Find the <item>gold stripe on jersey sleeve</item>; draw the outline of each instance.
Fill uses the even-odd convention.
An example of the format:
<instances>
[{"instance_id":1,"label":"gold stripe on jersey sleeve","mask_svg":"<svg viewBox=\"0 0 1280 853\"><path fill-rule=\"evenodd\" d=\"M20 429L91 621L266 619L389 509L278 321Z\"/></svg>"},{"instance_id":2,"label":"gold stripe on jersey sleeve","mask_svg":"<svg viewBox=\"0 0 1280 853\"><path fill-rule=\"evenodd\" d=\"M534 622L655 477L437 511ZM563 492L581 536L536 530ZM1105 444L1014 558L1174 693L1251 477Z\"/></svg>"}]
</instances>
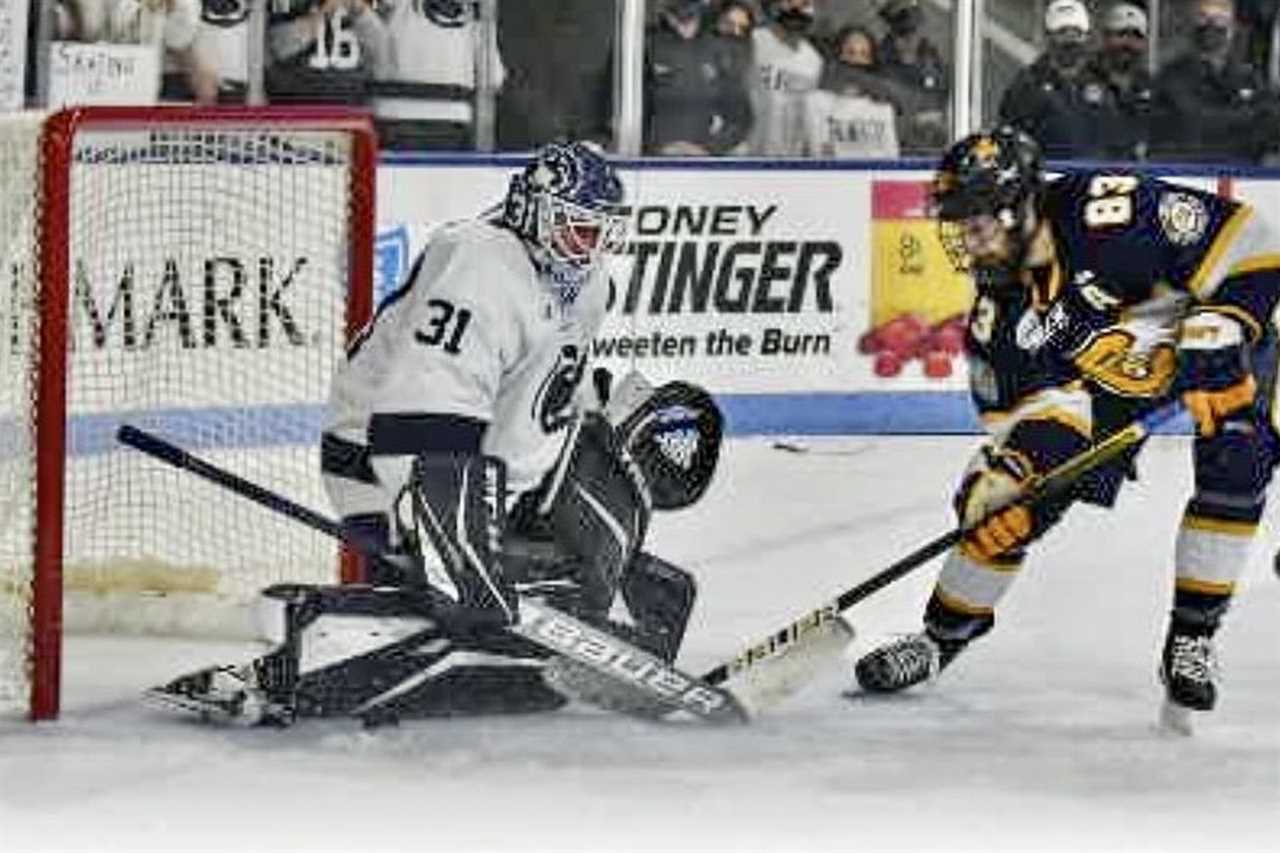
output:
<instances>
[{"instance_id":1,"label":"gold stripe on jersey sleeve","mask_svg":"<svg viewBox=\"0 0 1280 853\"><path fill-rule=\"evenodd\" d=\"M1197 297L1201 297L1208 278L1214 268L1228 249L1252 214L1252 208L1242 204L1223 224L1208 248L1202 261L1188 281L1188 290Z\"/></svg>"},{"instance_id":2,"label":"gold stripe on jersey sleeve","mask_svg":"<svg viewBox=\"0 0 1280 853\"><path fill-rule=\"evenodd\" d=\"M1217 582L1198 580L1186 578L1178 578L1175 583L1175 588L1179 591L1213 595L1220 595L1225 596L1234 594L1236 584L1232 582Z\"/></svg>"},{"instance_id":3,"label":"gold stripe on jersey sleeve","mask_svg":"<svg viewBox=\"0 0 1280 853\"><path fill-rule=\"evenodd\" d=\"M1091 426L1089 422L1064 408L1054 406L1036 410L1016 419L1016 424L1034 421L1050 421L1059 423L1086 438L1091 438ZM1012 411L983 413L980 418L986 427L1000 427L1007 423L1012 415Z\"/></svg>"},{"instance_id":4,"label":"gold stripe on jersey sleeve","mask_svg":"<svg viewBox=\"0 0 1280 853\"><path fill-rule=\"evenodd\" d=\"M1253 537L1259 525L1255 522L1231 521L1187 514L1183 518L1181 524L1182 528L1239 537Z\"/></svg>"},{"instance_id":5,"label":"gold stripe on jersey sleeve","mask_svg":"<svg viewBox=\"0 0 1280 853\"><path fill-rule=\"evenodd\" d=\"M1235 263L1228 271L1228 275L1244 275L1257 272L1274 271L1280 271L1280 254L1261 254L1247 257Z\"/></svg>"},{"instance_id":6,"label":"gold stripe on jersey sleeve","mask_svg":"<svg viewBox=\"0 0 1280 853\"><path fill-rule=\"evenodd\" d=\"M1034 392L1019 401L1010 409L996 410L979 413L980 421L988 428L1001 426L1012 418L1020 411L1036 405L1040 398L1053 393L1071 393L1083 389L1083 381L1076 379L1057 386L1047 387ZM1067 412L1067 417L1076 422L1067 424L1087 437L1091 435L1091 425L1082 419ZM1018 418L1018 421L1029 419L1045 411L1062 408L1057 406L1036 410ZM1085 425L1084 429L1079 428L1080 423Z\"/></svg>"},{"instance_id":7,"label":"gold stripe on jersey sleeve","mask_svg":"<svg viewBox=\"0 0 1280 853\"><path fill-rule=\"evenodd\" d=\"M1021 419L1023 422L1038 421L1050 421L1058 423L1072 430L1086 439L1091 438L1091 425L1087 420L1083 419L1064 408L1054 406L1037 411Z\"/></svg>"}]
</instances>

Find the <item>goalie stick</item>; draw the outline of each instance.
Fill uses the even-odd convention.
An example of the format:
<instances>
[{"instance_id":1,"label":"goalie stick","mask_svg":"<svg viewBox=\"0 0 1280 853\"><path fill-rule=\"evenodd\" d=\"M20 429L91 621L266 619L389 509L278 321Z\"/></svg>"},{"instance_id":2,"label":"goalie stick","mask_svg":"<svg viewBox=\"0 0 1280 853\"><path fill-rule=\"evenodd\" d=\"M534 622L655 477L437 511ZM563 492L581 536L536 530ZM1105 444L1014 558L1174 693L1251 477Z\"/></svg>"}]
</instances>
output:
<instances>
[{"instance_id":1,"label":"goalie stick","mask_svg":"<svg viewBox=\"0 0 1280 853\"><path fill-rule=\"evenodd\" d=\"M962 539L968 528L959 527L939 536L870 577L703 674L702 681L710 685L722 685L751 703L751 714L790 695L810 680L820 667L840 656L855 632L843 613L864 599L950 549ZM992 514L1017 503L1033 503L1068 490L1079 476L1141 442L1159 425L1171 419L1181 408L1176 402L1154 410L1058 466L1028 482L1010 504L994 509Z\"/></svg>"},{"instance_id":2,"label":"goalie stick","mask_svg":"<svg viewBox=\"0 0 1280 853\"><path fill-rule=\"evenodd\" d=\"M747 705L728 689L709 685L613 635L546 604L527 600L520 602L518 619L506 629L537 645L576 662L600 674L618 690L612 708L626 712L630 706L641 716L661 716L681 710L708 722L747 722L750 717ZM206 461L156 435L127 424L117 430L117 440L173 467L185 470L340 541L369 559L380 561L383 555L367 552L344 535L337 522L279 494ZM465 631L468 624L461 607L458 613L439 613L440 623L461 625Z\"/></svg>"}]
</instances>

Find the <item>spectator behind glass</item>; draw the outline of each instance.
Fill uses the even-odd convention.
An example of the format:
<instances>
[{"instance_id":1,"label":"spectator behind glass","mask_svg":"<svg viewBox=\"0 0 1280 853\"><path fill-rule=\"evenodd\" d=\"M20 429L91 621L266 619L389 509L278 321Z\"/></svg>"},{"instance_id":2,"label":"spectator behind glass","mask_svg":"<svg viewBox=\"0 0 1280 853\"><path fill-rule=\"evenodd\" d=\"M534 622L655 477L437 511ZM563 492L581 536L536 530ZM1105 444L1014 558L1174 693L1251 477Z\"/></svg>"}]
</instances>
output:
<instances>
[{"instance_id":1,"label":"spectator behind glass","mask_svg":"<svg viewBox=\"0 0 1280 853\"><path fill-rule=\"evenodd\" d=\"M1133 2L1117 2L1108 8L1103 18L1101 48L1090 63L1090 75L1104 90L1106 105L1098 131L1103 158L1115 160L1145 160L1148 153L1152 129L1153 81L1147 69L1147 46L1148 18L1144 9Z\"/></svg>"},{"instance_id":2,"label":"spectator behind glass","mask_svg":"<svg viewBox=\"0 0 1280 853\"><path fill-rule=\"evenodd\" d=\"M52 38L56 41L86 41L86 27L80 2L76 0L56 0L53 11ZM29 19L34 27L38 19L34 14ZM32 11L39 7L33 2ZM34 55L34 50L28 52Z\"/></svg>"},{"instance_id":3,"label":"spectator behind glass","mask_svg":"<svg viewBox=\"0 0 1280 853\"><path fill-rule=\"evenodd\" d=\"M380 0L377 9L390 34L391 54L390 73L374 81L375 107L381 147L392 150L440 149L463 150L475 148L474 112L477 30L474 4L455 0ZM496 28L490 27L490 78L496 89L501 87L505 73L497 47Z\"/></svg>"},{"instance_id":4,"label":"spectator behind glass","mask_svg":"<svg viewBox=\"0 0 1280 853\"><path fill-rule=\"evenodd\" d=\"M200 0L201 11L195 39L196 49L215 67L218 83L217 102L225 104L245 103L247 96L249 16L253 0ZM166 57L161 94L161 101L191 101L196 99L186 76L170 57Z\"/></svg>"},{"instance_id":5,"label":"spectator behind glass","mask_svg":"<svg viewBox=\"0 0 1280 853\"><path fill-rule=\"evenodd\" d=\"M879 74L874 35L860 26L846 26L837 34L833 61L826 66L820 89L808 95L807 109L809 152L812 156L872 159L887 159L899 156L895 106L888 94L888 87Z\"/></svg>"},{"instance_id":6,"label":"spectator behind glass","mask_svg":"<svg viewBox=\"0 0 1280 853\"><path fill-rule=\"evenodd\" d=\"M662 0L656 25L646 36L645 86L645 151L666 156L702 156L725 153L740 142L748 126L750 110L744 77L732 75L735 69L723 64L724 53L714 39L703 32L705 8L700 0Z\"/></svg>"},{"instance_id":7,"label":"spectator behind glass","mask_svg":"<svg viewBox=\"0 0 1280 853\"><path fill-rule=\"evenodd\" d=\"M500 147L510 150L528 150L559 139L576 139L611 146L613 55L616 3L612 0L498 0L498 39L507 74L499 109L498 135Z\"/></svg>"},{"instance_id":8,"label":"spectator behind glass","mask_svg":"<svg viewBox=\"0 0 1280 853\"><path fill-rule=\"evenodd\" d=\"M880 5L878 14L888 29L877 47L881 70L885 77L897 84L900 134L904 153L913 154L931 153L948 144L950 131L946 119L948 87L945 62L939 49L923 32L924 12L918 0L887 0Z\"/></svg>"},{"instance_id":9,"label":"spectator behind glass","mask_svg":"<svg viewBox=\"0 0 1280 853\"><path fill-rule=\"evenodd\" d=\"M1053 0L1046 9L1044 21L1047 48L1033 63L1020 71L1003 94L999 108L1000 119L1024 131L1038 142L1048 159L1081 159L1102 157L1103 153L1096 137L1106 96L1105 89L1089 75L1088 37L1091 25L1088 12L1081 0Z\"/></svg>"},{"instance_id":10,"label":"spectator behind glass","mask_svg":"<svg viewBox=\"0 0 1280 853\"><path fill-rule=\"evenodd\" d=\"M1231 0L1197 0L1193 7L1193 47L1161 68L1155 83L1157 120L1153 125L1161 130L1153 141L1153 158L1213 163L1259 163L1280 136L1275 105L1259 71L1231 54L1235 25L1234 6Z\"/></svg>"},{"instance_id":11,"label":"spectator behind glass","mask_svg":"<svg viewBox=\"0 0 1280 853\"><path fill-rule=\"evenodd\" d=\"M274 103L321 103L366 104L370 98L372 79L389 74L390 49L389 36L382 22L369 6L369 0L268 0L267 61L265 81L268 98Z\"/></svg>"},{"instance_id":12,"label":"spectator behind glass","mask_svg":"<svg viewBox=\"0 0 1280 853\"><path fill-rule=\"evenodd\" d=\"M815 11L813 0L764 0L765 23L752 31L753 71L750 91L754 117L749 146L750 153L759 156L804 156L810 147L807 137L806 96L817 88L823 69L823 58L808 38L814 27Z\"/></svg>"},{"instance_id":13,"label":"spectator behind glass","mask_svg":"<svg viewBox=\"0 0 1280 853\"><path fill-rule=\"evenodd\" d=\"M197 0L73 0L80 5L80 19L86 41L100 37L106 41L123 44L151 44L163 47L163 61L184 77L191 99L201 104L212 104L217 100L218 86L217 72L212 61L195 42L201 12ZM91 28L101 21L102 30L99 34Z\"/></svg>"}]
</instances>

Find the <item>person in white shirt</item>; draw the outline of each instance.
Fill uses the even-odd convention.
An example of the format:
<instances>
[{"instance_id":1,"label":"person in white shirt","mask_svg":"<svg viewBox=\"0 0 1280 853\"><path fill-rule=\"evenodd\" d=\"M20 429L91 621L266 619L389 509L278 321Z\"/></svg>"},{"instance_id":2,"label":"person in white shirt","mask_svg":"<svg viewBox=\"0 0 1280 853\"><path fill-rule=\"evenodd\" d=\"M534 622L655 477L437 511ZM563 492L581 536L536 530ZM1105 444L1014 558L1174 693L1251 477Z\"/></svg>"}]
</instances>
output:
<instances>
[{"instance_id":1,"label":"person in white shirt","mask_svg":"<svg viewBox=\"0 0 1280 853\"><path fill-rule=\"evenodd\" d=\"M199 0L76 0L82 8L87 40L92 40L96 30L91 30L89 21L101 22L102 29L98 35L103 40L117 43L155 45L164 51L163 61L184 73L195 102L202 104L216 103L218 93L218 74L213 62L196 41L201 12Z\"/></svg>"},{"instance_id":2,"label":"person in white shirt","mask_svg":"<svg viewBox=\"0 0 1280 853\"><path fill-rule=\"evenodd\" d=\"M162 702L249 722L288 722L296 715L369 714L383 705L420 714L543 710L564 705L564 681L543 682L547 651L504 630L517 620L521 599L531 596L671 661L678 651L696 593L689 573L641 549L653 509L684 508L699 499L714 473L721 433L721 416L707 393L678 381L654 389L634 372L614 386L600 370L581 390L592 342L603 321L610 288L604 257L622 248L626 232L622 182L599 149L578 142L545 146L512 180L505 202L478 219L443 225L429 240L401 287L386 298L336 371L321 449L322 472L346 540L371 557L373 588L321 588L290 585L265 593L286 606L288 630L281 648L243 668L219 667L184 677L151 693ZM359 636L346 658L311 654L323 637ZM407 619L411 634L387 639Z\"/></svg>"},{"instance_id":3,"label":"person in white shirt","mask_svg":"<svg viewBox=\"0 0 1280 853\"><path fill-rule=\"evenodd\" d=\"M388 72L374 82L374 105L382 148L408 150L428 148L461 150L474 148L474 100L477 87L479 39L484 38L488 80L494 91L501 89L505 74L497 43L495 26L478 22L473 5L444 0L381 0L376 7L390 35L391 55Z\"/></svg>"},{"instance_id":4,"label":"person in white shirt","mask_svg":"<svg viewBox=\"0 0 1280 853\"><path fill-rule=\"evenodd\" d=\"M900 155L897 131L897 109L888 93L893 84L879 76L875 40L869 31L856 25L843 28L837 36L835 61L828 67L820 88L809 95L807 107L810 154L821 157L892 159Z\"/></svg>"},{"instance_id":5,"label":"person in white shirt","mask_svg":"<svg viewBox=\"0 0 1280 853\"><path fill-rule=\"evenodd\" d=\"M807 96L817 88L823 71L823 58L807 37L813 28L815 13L813 0L765 0L763 5L767 23L753 30L753 78L750 88L754 117L748 152L756 156L806 156L810 148L806 115Z\"/></svg>"}]
</instances>

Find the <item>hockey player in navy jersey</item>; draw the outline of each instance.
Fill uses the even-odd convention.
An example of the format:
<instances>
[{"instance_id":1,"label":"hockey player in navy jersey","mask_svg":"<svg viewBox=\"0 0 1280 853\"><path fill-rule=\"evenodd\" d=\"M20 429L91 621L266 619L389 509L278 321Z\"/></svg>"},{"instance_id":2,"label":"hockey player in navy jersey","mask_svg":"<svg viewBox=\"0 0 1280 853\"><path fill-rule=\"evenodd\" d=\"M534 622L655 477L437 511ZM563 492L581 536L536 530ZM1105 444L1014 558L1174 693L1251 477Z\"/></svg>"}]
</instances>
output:
<instances>
[{"instance_id":1,"label":"hockey player in navy jersey","mask_svg":"<svg viewBox=\"0 0 1280 853\"><path fill-rule=\"evenodd\" d=\"M867 692L894 692L930 680L994 625L997 605L1019 572L1030 546L1050 529L1075 499L1110 507L1133 464L1135 452L1081 478L1068 498L1046 504L1010 506L990 517L1030 476L1047 471L1153 407L1180 397L1194 422L1194 492L1186 506L1174 548L1175 590L1159 671L1166 692L1163 720L1179 729L1189 727L1192 711L1209 711L1216 701L1213 641L1250 554L1280 445L1272 421L1275 358L1273 314L1280 296L1280 233L1253 207L1164 181L1125 172L1082 171L1046 181L1036 143L1017 130L1005 127L969 136L946 151L934 180L932 195L941 239L955 264L971 273L976 288L966 335L972 398L991 435L960 481L953 503L961 522L972 527L948 556L924 611L924 630L888 643L860 658L855 668L857 682Z\"/></svg>"},{"instance_id":2,"label":"hockey player in navy jersey","mask_svg":"<svg viewBox=\"0 0 1280 853\"><path fill-rule=\"evenodd\" d=\"M153 700L240 722L287 721L298 715L384 715L535 711L564 705L566 692L592 699L592 674L507 631L530 596L610 632L668 661L675 659L694 602L695 582L686 571L642 550L652 510L686 507L699 498L714 472L722 430L719 412L705 392L680 382L653 388L634 372L613 385L588 365L589 348L604 318L610 283L603 259L623 246L626 233L623 184L599 149L579 143L550 144L512 178L505 202L478 219L446 224L434 233L400 288L384 301L335 374L321 452L325 484L347 538L370 556L370 587L280 585L265 593L285 613L281 647L247 666L214 667L149 692Z\"/></svg>"}]
</instances>

